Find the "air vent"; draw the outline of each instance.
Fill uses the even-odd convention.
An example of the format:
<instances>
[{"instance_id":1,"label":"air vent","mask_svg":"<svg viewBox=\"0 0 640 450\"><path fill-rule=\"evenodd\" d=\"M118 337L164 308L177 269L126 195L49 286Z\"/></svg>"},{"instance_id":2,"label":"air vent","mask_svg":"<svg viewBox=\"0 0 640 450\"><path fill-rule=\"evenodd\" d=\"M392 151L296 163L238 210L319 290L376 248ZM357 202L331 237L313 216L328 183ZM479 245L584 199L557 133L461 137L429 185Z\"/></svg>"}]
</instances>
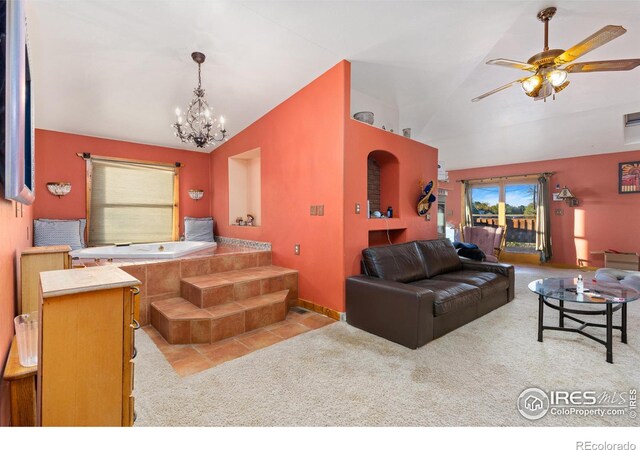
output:
<instances>
[{"instance_id":1,"label":"air vent","mask_svg":"<svg viewBox=\"0 0 640 450\"><path fill-rule=\"evenodd\" d=\"M624 115L625 121L625 127L628 127L640 125L640 112L635 112L637 113L632 113Z\"/></svg>"}]
</instances>

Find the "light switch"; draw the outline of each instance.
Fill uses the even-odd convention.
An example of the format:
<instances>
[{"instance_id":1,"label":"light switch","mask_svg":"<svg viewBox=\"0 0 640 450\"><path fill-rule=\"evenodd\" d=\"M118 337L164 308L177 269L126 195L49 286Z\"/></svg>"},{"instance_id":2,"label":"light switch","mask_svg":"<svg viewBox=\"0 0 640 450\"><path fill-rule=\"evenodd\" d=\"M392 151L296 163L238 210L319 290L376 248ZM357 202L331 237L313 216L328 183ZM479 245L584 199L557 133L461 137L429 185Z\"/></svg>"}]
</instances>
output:
<instances>
[{"instance_id":1,"label":"light switch","mask_svg":"<svg viewBox=\"0 0 640 450\"><path fill-rule=\"evenodd\" d=\"M310 210L310 215L313 216L317 215L317 206L315 205L311 205Z\"/></svg>"},{"instance_id":2,"label":"light switch","mask_svg":"<svg viewBox=\"0 0 640 450\"><path fill-rule=\"evenodd\" d=\"M317 215L320 216L324 216L324 205L317 205Z\"/></svg>"},{"instance_id":3,"label":"light switch","mask_svg":"<svg viewBox=\"0 0 640 450\"><path fill-rule=\"evenodd\" d=\"M564 214L564 210L562 209L555 209L555 215L559 216L563 216Z\"/></svg>"}]
</instances>

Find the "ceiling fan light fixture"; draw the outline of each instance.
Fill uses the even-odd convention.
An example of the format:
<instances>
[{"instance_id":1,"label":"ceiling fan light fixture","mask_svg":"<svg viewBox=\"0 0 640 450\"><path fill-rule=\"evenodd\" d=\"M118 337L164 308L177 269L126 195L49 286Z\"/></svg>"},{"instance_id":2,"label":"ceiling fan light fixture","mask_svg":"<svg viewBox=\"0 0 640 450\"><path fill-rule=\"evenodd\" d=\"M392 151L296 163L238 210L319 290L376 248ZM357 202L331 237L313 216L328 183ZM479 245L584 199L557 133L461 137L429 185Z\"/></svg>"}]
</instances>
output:
<instances>
[{"instance_id":1,"label":"ceiling fan light fixture","mask_svg":"<svg viewBox=\"0 0 640 450\"><path fill-rule=\"evenodd\" d=\"M547 74L547 78L553 87L556 88L564 84L567 79L568 73L564 70L556 69L551 71Z\"/></svg>"},{"instance_id":2,"label":"ceiling fan light fixture","mask_svg":"<svg viewBox=\"0 0 640 450\"><path fill-rule=\"evenodd\" d=\"M522 83L523 90L528 94L534 94L533 96L537 95L537 92L542 84L542 79L540 75L536 74L524 80Z\"/></svg>"},{"instance_id":3,"label":"ceiling fan light fixture","mask_svg":"<svg viewBox=\"0 0 640 450\"><path fill-rule=\"evenodd\" d=\"M558 93L565 89L570 83L571 82L567 80L562 84L558 86L554 86L554 92L557 93Z\"/></svg>"}]
</instances>

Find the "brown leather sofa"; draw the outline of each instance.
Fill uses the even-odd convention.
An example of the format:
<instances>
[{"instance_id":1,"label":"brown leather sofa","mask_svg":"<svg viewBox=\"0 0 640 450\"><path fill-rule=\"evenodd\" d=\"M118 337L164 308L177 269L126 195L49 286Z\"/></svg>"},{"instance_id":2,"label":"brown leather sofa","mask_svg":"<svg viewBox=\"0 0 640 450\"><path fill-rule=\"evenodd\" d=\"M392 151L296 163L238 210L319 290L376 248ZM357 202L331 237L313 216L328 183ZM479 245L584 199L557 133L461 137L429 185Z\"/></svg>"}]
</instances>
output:
<instances>
[{"instance_id":1,"label":"brown leather sofa","mask_svg":"<svg viewBox=\"0 0 640 450\"><path fill-rule=\"evenodd\" d=\"M450 241L446 239L420 241L363 249L363 275L348 277L346 281L346 306L347 322L353 326L413 349L417 348L505 304L514 298L514 270L512 265L474 261L459 257Z\"/></svg>"}]
</instances>

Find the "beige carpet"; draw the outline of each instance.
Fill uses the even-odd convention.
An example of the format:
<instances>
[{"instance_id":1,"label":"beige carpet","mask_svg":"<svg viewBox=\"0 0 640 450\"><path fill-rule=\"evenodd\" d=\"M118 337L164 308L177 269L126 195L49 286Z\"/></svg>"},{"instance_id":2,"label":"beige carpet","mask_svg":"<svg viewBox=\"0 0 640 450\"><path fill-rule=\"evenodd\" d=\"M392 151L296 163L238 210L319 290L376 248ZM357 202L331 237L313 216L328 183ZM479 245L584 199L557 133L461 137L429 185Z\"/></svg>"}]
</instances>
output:
<instances>
[{"instance_id":1,"label":"beige carpet","mask_svg":"<svg viewBox=\"0 0 640 450\"><path fill-rule=\"evenodd\" d=\"M136 391L137 426L531 426L637 426L640 422L627 416L617 417L546 416L538 421L525 420L516 409L516 400L524 388L533 387L549 390L627 391L631 388L640 389L640 301L628 307L629 345L620 344L619 332L614 332L614 364L605 363L605 347L577 334L546 331L544 343L537 343L537 297L526 289L529 282L540 277L577 275L577 270L542 269L534 266L521 266L516 269L516 299L509 304L417 350L410 350L342 323L337 323L296 337L186 378L179 377L144 332L137 334ZM545 324L557 318L549 311Z\"/></svg>"}]
</instances>

